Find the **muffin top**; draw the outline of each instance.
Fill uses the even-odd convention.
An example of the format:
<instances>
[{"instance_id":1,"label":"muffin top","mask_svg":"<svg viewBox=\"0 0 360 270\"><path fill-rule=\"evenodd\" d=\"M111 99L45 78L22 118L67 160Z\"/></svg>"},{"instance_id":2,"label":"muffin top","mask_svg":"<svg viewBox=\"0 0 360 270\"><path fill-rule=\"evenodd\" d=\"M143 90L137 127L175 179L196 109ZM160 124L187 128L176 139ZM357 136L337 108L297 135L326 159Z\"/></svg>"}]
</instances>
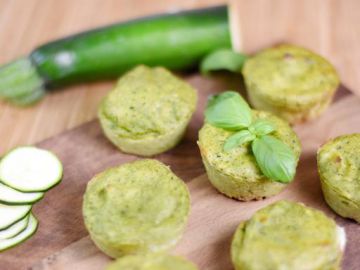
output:
<instances>
[{"instance_id":1,"label":"muffin top","mask_svg":"<svg viewBox=\"0 0 360 270\"><path fill-rule=\"evenodd\" d=\"M249 91L253 91L264 98L268 102L278 106L290 107L290 109L305 109L311 107L334 93L339 83L339 79L336 71L332 65L322 57L306 49L291 45L281 45L261 51L246 61L243 70L243 74Z\"/></svg>"},{"instance_id":2,"label":"muffin top","mask_svg":"<svg viewBox=\"0 0 360 270\"><path fill-rule=\"evenodd\" d=\"M319 149L317 158L318 162L318 167L319 173L324 184L330 185L335 190L343 197L356 203L357 203L360 208L360 134L352 134L338 137L328 142Z\"/></svg>"},{"instance_id":3,"label":"muffin top","mask_svg":"<svg viewBox=\"0 0 360 270\"><path fill-rule=\"evenodd\" d=\"M236 231L232 244L232 259L235 265L241 266L241 269L250 269L254 270L259 269L334 269L338 265L343 247L341 241L341 236L344 232L337 226L335 222L320 211L307 207L302 204L288 201L279 201L256 212L251 219L241 224Z\"/></svg>"},{"instance_id":4,"label":"muffin top","mask_svg":"<svg viewBox=\"0 0 360 270\"><path fill-rule=\"evenodd\" d=\"M84 196L83 209L85 224L92 237L115 247L126 243L130 250L132 246L138 249L144 247L154 251L161 249L161 245L168 246L168 241L175 241L174 235L181 234L188 217L190 205L189 193L186 185L166 166L157 160L145 159L108 169L97 175L89 182Z\"/></svg>"},{"instance_id":5,"label":"muffin top","mask_svg":"<svg viewBox=\"0 0 360 270\"><path fill-rule=\"evenodd\" d=\"M229 151L224 151L224 142L236 132L230 131L205 123L199 133L199 140L198 142L202 155L206 158L210 165L214 167L218 170L227 175L235 177L240 177L245 180L251 182L259 181L265 177L261 171L252 152L250 143L246 143ZM299 158L301 148L299 139L287 122L277 117L270 113L262 111L257 111L253 110L252 115L253 121L261 119L267 120L273 124L276 130L271 134L280 140L290 147L294 152L297 158Z\"/></svg>"},{"instance_id":6,"label":"muffin top","mask_svg":"<svg viewBox=\"0 0 360 270\"><path fill-rule=\"evenodd\" d=\"M197 270L196 266L191 263L180 257L163 254L153 254L151 253L146 255L140 255L126 256L117 260L117 261L108 266L106 270Z\"/></svg>"},{"instance_id":7,"label":"muffin top","mask_svg":"<svg viewBox=\"0 0 360 270\"><path fill-rule=\"evenodd\" d=\"M139 66L120 78L114 90L109 93L100 106L98 114L100 119L108 122L107 127L113 129L117 136L129 138L141 138L147 136L158 136L171 131L179 125L189 120L195 109L197 98L196 91L187 83L173 75L167 70L161 67L151 68L144 66Z\"/></svg>"}]
</instances>

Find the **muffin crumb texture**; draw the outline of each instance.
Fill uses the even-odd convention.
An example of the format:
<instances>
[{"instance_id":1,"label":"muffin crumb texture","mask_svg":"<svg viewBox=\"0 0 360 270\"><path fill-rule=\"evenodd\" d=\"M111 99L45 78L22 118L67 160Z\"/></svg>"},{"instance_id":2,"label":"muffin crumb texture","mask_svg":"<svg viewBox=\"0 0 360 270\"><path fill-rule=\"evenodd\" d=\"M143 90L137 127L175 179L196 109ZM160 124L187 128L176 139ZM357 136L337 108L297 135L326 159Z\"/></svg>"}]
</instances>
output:
<instances>
[{"instance_id":1,"label":"muffin crumb texture","mask_svg":"<svg viewBox=\"0 0 360 270\"><path fill-rule=\"evenodd\" d=\"M321 181L322 188L325 199L329 206L339 215L347 218L351 218L360 223L360 134L350 134L341 136L329 141L319 149L317 157L318 163L318 169Z\"/></svg>"},{"instance_id":2,"label":"muffin crumb texture","mask_svg":"<svg viewBox=\"0 0 360 270\"><path fill-rule=\"evenodd\" d=\"M339 78L335 69L326 59L307 49L291 45L281 45L275 47L266 49L258 53L246 61L243 72L250 101L255 109L270 111L283 118L291 123L303 122L317 117L328 107L339 84Z\"/></svg>"},{"instance_id":3,"label":"muffin crumb texture","mask_svg":"<svg viewBox=\"0 0 360 270\"><path fill-rule=\"evenodd\" d=\"M232 244L231 251L232 260L236 270L253 270L274 269L291 270L295 269L300 270L310 270L327 269L331 270L340 269L340 265L343 249L341 240L338 233L338 228L335 222L320 211L307 207L302 204L288 201L279 201L256 212L251 219L240 224L235 233Z\"/></svg>"},{"instance_id":4,"label":"muffin crumb texture","mask_svg":"<svg viewBox=\"0 0 360 270\"><path fill-rule=\"evenodd\" d=\"M190 208L190 197L187 187L184 182L175 175L167 166L156 160L144 159L109 169L97 175L89 182L84 196L83 209L84 221L92 239L99 248L110 256L115 258L130 254L143 254L149 252L156 252L165 251L174 246L181 237L187 221Z\"/></svg>"},{"instance_id":5,"label":"muffin crumb texture","mask_svg":"<svg viewBox=\"0 0 360 270\"><path fill-rule=\"evenodd\" d=\"M217 190L229 197L244 201L257 200L276 195L288 185L271 180L264 176L259 167L253 154L249 143L246 143L229 151L224 151L224 143L234 132L215 127L207 123L200 130L198 143L203 161L210 181ZM301 151L301 147L299 139L287 122L267 112L259 111L252 111L254 121L262 119L270 122L276 127L276 131L272 133L273 136L287 144L294 152L298 160Z\"/></svg>"},{"instance_id":6,"label":"muffin crumb texture","mask_svg":"<svg viewBox=\"0 0 360 270\"><path fill-rule=\"evenodd\" d=\"M163 253L157 254L150 253L145 255L126 256L117 260L117 261L109 265L105 270L197 270L197 267L195 265L181 257L162 254Z\"/></svg>"},{"instance_id":7,"label":"muffin crumb texture","mask_svg":"<svg viewBox=\"0 0 360 270\"><path fill-rule=\"evenodd\" d=\"M145 156L151 156L165 151L173 147L179 142L183 135L195 109L197 101L197 93L188 83L178 78L167 70L161 67L151 68L144 66L139 66L121 77L114 89L105 98L99 107L98 114L99 119L104 132L111 142L124 152L132 153Z\"/></svg>"}]
</instances>

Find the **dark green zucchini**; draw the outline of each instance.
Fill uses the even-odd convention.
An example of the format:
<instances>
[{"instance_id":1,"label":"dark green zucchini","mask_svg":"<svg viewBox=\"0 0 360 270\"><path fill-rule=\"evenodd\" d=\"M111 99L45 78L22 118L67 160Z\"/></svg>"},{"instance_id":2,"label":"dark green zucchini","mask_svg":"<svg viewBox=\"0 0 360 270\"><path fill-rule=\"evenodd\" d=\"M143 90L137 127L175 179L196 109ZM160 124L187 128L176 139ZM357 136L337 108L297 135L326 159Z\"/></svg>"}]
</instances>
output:
<instances>
[{"instance_id":1,"label":"dark green zucchini","mask_svg":"<svg viewBox=\"0 0 360 270\"><path fill-rule=\"evenodd\" d=\"M113 25L86 32L46 44L34 50L28 57L15 61L0 69L0 96L19 104L29 104L41 98L47 89L58 87L73 83L116 77L125 71L139 64L143 64L151 66L162 66L174 70L185 70L195 67L204 56L213 51L220 48L231 48L231 43L227 7L221 6L212 8L155 16Z\"/></svg>"}]
</instances>

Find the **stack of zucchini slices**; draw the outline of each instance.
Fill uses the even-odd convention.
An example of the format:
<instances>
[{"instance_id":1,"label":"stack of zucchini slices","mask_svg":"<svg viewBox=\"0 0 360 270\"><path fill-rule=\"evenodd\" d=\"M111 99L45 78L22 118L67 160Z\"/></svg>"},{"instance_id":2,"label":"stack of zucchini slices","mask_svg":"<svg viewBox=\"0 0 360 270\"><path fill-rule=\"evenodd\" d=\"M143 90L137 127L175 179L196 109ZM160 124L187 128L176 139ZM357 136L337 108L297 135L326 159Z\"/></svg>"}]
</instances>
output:
<instances>
[{"instance_id":1,"label":"stack of zucchini slices","mask_svg":"<svg viewBox=\"0 0 360 270\"><path fill-rule=\"evenodd\" d=\"M34 147L27 146L25 147L19 147L11 151L3 157L0 163L0 252L15 246L23 242L32 236L36 231L38 226L38 222L31 211L32 205L42 199L46 191L53 187L61 181L63 169L61 163L57 157L51 152Z\"/></svg>"}]
</instances>

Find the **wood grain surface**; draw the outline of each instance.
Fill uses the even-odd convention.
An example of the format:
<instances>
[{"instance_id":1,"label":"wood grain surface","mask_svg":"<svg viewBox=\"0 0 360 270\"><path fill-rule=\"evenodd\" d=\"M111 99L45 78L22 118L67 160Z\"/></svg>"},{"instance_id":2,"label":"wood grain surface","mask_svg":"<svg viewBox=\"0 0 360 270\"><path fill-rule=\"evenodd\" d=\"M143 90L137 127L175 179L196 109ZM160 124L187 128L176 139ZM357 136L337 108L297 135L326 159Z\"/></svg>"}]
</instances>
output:
<instances>
[{"instance_id":1,"label":"wood grain surface","mask_svg":"<svg viewBox=\"0 0 360 270\"><path fill-rule=\"evenodd\" d=\"M229 250L232 235L237 225L243 220L247 219L256 210L274 201L284 198L303 202L310 206L324 210L328 215L335 218L338 224L345 227L348 235L348 242L343 266L344 270L360 270L359 250L360 238L360 226L352 221L338 217L325 205L320 188L316 165L316 151L320 145L330 138L341 134L360 132L360 99L343 88L338 91L336 101L324 115L315 121L296 126L295 129L302 142L303 150L295 181L280 195L266 200L246 203L229 199L218 193L210 184L205 174L196 142L198 131L203 122L203 110L208 95L214 93L241 85L240 79L229 75L221 75L207 79L195 74L186 79L198 90L200 97L197 111L181 144L172 150L155 157L170 165L174 172L187 182L191 193L192 205L191 217L183 238L172 252L185 256L196 263L203 270L231 270ZM33 238L21 245L0 255L0 269L32 269L36 270L53 269L65 269L94 270L103 269L110 259L98 250L89 238L84 226L81 212L82 198L87 182L97 173L109 167L133 160L139 157L121 153L105 139L96 120L40 143L39 146L49 149L58 154L64 164L64 178L61 184L46 194L44 200L34 206L34 211L40 222L39 230Z\"/></svg>"},{"instance_id":2,"label":"wood grain surface","mask_svg":"<svg viewBox=\"0 0 360 270\"><path fill-rule=\"evenodd\" d=\"M237 37L241 42L244 52L252 52L275 43L288 41L307 46L328 57L337 67L344 83L359 94L360 92L360 26L360 0L303 0L299 1L277 0L233 0L232 3L239 18L239 31ZM225 3L225 0L79 0L0 0L0 65L27 54L35 47L45 42L87 29L118 21L123 21L145 15L161 12L173 12L184 8L188 9ZM21 109L0 101L0 154L17 145L33 143L95 118L97 105L101 99L112 86L113 82L106 83L88 84L70 87L65 91L54 92L34 107Z\"/></svg>"},{"instance_id":3,"label":"wood grain surface","mask_svg":"<svg viewBox=\"0 0 360 270\"><path fill-rule=\"evenodd\" d=\"M195 75L187 78L198 90L201 97L199 107L183 142L177 148L156 157L171 166L174 171L187 182L191 190L193 210L186 233L174 252L185 256L197 263L202 270L231 270L229 258L230 238L237 224L251 215L256 209L280 198L291 198L323 210L330 216L335 217L338 224L345 226L349 239L343 266L344 270L360 270L360 226L353 222L336 216L324 203L321 193L316 168L315 153L320 144L337 135L360 131L360 99L342 90L337 100L325 114L317 120L295 128L302 140L303 152L296 180L289 188L277 197L259 202L240 203L218 194L209 184L202 165L196 144L197 132L202 123L202 112L207 94L227 89L238 89L241 84L240 79L227 75L220 75L215 78L205 78ZM82 196L87 182L96 173L108 167L138 158L120 153L104 138L96 121L92 121L84 125L41 142L40 146L53 150L60 156L65 166L65 177L62 183L46 195L45 199L35 206L35 213L40 220L40 228L36 235L24 244L0 255L0 269L103 269L109 259L97 250L89 239L83 225L81 210ZM360 93L360 7L360 0L306 0L298 1L276 0L232 0L232 5L237 14L239 30L237 37L242 51L252 53L264 47L281 42L292 42L306 46L326 56L335 64L345 85L356 93ZM173 12L181 9L214 5L226 2L221 0L75 0L0 0L0 65L28 53L35 46L59 37L97 26L160 12ZM0 154L19 144L31 144L94 119L98 103L113 85L111 81L70 87L66 90L52 93L36 106L20 109L0 101Z\"/></svg>"}]
</instances>

